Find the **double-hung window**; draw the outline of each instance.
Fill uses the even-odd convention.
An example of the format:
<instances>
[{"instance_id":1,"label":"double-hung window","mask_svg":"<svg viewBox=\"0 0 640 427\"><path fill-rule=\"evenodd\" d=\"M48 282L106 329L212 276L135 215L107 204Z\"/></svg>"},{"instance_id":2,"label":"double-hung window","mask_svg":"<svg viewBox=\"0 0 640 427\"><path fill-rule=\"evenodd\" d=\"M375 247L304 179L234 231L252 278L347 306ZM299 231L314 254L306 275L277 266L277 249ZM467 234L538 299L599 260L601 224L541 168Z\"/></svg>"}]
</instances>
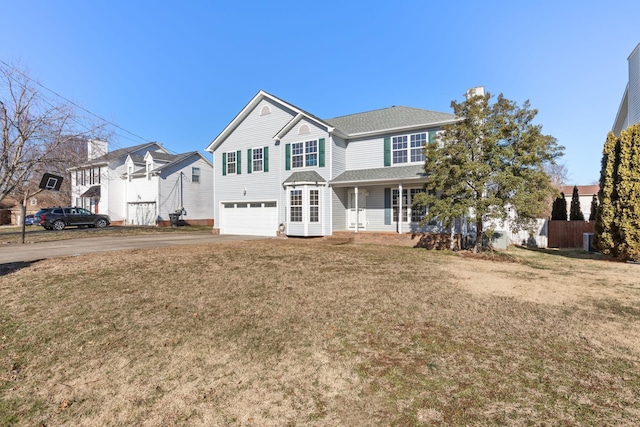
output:
<instances>
[{"instance_id":1,"label":"double-hung window","mask_svg":"<svg viewBox=\"0 0 640 427\"><path fill-rule=\"evenodd\" d=\"M411 162L425 162L425 157L423 153L423 148L427 142L427 133L419 133L410 135L410 154Z\"/></svg>"},{"instance_id":2,"label":"double-hung window","mask_svg":"<svg viewBox=\"0 0 640 427\"><path fill-rule=\"evenodd\" d=\"M200 168L198 167L192 167L192 174L191 179L192 183L199 183L200 181Z\"/></svg>"},{"instance_id":3,"label":"double-hung window","mask_svg":"<svg viewBox=\"0 0 640 427\"><path fill-rule=\"evenodd\" d=\"M290 222L302 222L303 218L302 211L302 203L303 199L302 194L302 189L296 190L291 190L290 195Z\"/></svg>"},{"instance_id":4,"label":"double-hung window","mask_svg":"<svg viewBox=\"0 0 640 427\"><path fill-rule=\"evenodd\" d=\"M408 158L407 157L407 134L402 136L397 136L392 138L393 159L393 163L396 164L403 163L407 163Z\"/></svg>"},{"instance_id":5,"label":"double-hung window","mask_svg":"<svg viewBox=\"0 0 640 427\"><path fill-rule=\"evenodd\" d=\"M310 141L305 141L305 166L309 167L317 165L318 157L318 147L317 140Z\"/></svg>"},{"instance_id":6,"label":"double-hung window","mask_svg":"<svg viewBox=\"0 0 640 427\"><path fill-rule=\"evenodd\" d=\"M226 173L229 174L236 174L236 152L231 151L233 152L227 152L226 155Z\"/></svg>"},{"instance_id":7,"label":"double-hung window","mask_svg":"<svg viewBox=\"0 0 640 427\"><path fill-rule=\"evenodd\" d=\"M319 190L309 190L309 222L315 223L319 222Z\"/></svg>"},{"instance_id":8,"label":"double-hung window","mask_svg":"<svg viewBox=\"0 0 640 427\"><path fill-rule=\"evenodd\" d=\"M414 198L416 195L424 192L424 190L420 188L411 188L410 191L410 197L409 206L411 209L411 222L418 222L422 220L426 213L426 207L415 208L412 206Z\"/></svg>"},{"instance_id":9,"label":"double-hung window","mask_svg":"<svg viewBox=\"0 0 640 427\"><path fill-rule=\"evenodd\" d=\"M295 168L304 167L304 143L300 142L301 143L293 143L291 146L291 153L292 167Z\"/></svg>"},{"instance_id":10,"label":"double-hung window","mask_svg":"<svg viewBox=\"0 0 640 427\"><path fill-rule=\"evenodd\" d=\"M262 172L264 163L263 160L264 158L263 153L263 149L261 146L260 148L256 148L252 149L252 172Z\"/></svg>"},{"instance_id":11,"label":"double-hung window","mask_svg":"<svg viewBox=\"0 0 640 427\"><path fill-rule=\"evenodd\" d=\"M318 140L310 140L310 141L295 143L291 144L291 159L293 168L318 166Z\"/></svg>"},{"instance_id":12,"label":"double-hung window","mask_svg":"<svg viewBox=\"0 0 640 427\"><path fill-rule=\"evenodd\" d=\"M427 143L427 132L407 135L394 136L391 140L392 144L392 158L393 164L397 164L419 162L424 162L425 158L423 152L423 148Z\"/></svg>"},{"instance_id":13,"label":"double-hung window","mask_svg":"<svg viewBox=\"0 0 640 427\"><path fill-rule=\"evenodd\" d=\"M393 222L398 222L400 206L402 207L402 222L417 222L421 221L426 213L426 208L413 208L412 205L414 197L418 194L425 191L421 188L402 189L402 201L399 197L399 191L393 188L392 196Z\"/></svg>"}]
</instances>

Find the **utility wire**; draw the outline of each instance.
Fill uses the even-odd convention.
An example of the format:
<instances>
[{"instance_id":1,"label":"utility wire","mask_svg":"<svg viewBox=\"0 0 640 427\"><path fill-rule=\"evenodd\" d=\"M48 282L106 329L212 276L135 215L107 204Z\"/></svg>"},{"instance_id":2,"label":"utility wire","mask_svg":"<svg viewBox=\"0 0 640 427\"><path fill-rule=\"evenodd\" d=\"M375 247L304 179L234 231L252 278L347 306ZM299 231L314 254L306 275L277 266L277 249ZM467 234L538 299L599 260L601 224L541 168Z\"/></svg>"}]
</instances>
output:
<instances>
[{"instance_id":1,"label":"utility wire","mask_svg":"<svg viewBox=\"0 0 640 427\"><path fill-rule=\"evenodd\" d=\"M65 97L35 80L18 69L8 64L0 58L0 63L4 64L7 67L18 73L25 78L57 96L62 99L74 106L99 119L104 122L133 136L145 142L149 142L149 140L130 131L90 111Z\"/></svg>"}]
</instances>

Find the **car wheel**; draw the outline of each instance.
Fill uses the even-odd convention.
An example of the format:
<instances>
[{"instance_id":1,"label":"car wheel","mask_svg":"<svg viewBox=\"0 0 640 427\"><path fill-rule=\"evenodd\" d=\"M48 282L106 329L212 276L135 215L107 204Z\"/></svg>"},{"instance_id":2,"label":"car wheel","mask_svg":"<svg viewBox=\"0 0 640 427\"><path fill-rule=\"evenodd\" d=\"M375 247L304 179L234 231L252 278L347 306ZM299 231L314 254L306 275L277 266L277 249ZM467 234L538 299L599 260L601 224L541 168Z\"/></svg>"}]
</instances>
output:
<instances>
[{"instance_id":1,"label":"car wheel","mask_svg":"<svg viewBox=\"0 0 640 427\"><path fill-rule=\"evenodd\" d=\"M101 219L96 220L95 225L95 227L99 228L103 228L107 226L107 221L103 218L99 218Z\"/></svg>"},{"instance_id":2,"label":"car wheel","mask_svg":"<svg viewBox=\"0 0 640 427\"><path fill-rule=\"evenodd\" d=\"M59 231L64 229L65 228L65 224L64 221L60 220L56 220L52 225L53 229Z\"/></svg>"}]
</instances>

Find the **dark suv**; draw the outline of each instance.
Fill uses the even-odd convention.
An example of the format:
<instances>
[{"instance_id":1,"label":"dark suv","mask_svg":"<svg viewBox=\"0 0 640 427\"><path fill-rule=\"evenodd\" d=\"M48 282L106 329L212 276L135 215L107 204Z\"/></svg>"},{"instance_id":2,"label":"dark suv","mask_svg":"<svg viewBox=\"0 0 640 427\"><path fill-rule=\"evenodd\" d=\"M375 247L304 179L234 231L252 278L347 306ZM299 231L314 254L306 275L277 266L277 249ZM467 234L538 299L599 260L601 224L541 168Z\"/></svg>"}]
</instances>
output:
<instances>
[{"instance_id":1,"label":"dark suv","mask_svg":"<svg viewBox=\"0 0 640 427\"><path fill-rule=\"evenodd\" d=\"M63 208L59 207L45 210L45 212L40 214L38 223L46 229L62 230L68 226L84 226L100 228L104 228L110 224L110 220L109 216L100 214L94 214L85 209L77 207L67 207Z\"/></svg>"}]
</instances>

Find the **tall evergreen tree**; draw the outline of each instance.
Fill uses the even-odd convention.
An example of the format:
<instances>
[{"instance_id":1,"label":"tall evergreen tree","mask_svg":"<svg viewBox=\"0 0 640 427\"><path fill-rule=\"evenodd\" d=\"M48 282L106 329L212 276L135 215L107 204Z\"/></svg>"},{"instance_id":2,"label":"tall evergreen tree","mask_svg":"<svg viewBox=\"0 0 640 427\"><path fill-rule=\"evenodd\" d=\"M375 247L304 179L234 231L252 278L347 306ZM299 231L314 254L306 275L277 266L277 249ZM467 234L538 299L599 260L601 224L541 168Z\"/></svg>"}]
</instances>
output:
<instances>
[{"instance_id":1,"label":"tall evergreen tree","mask_svg":"<svg viewBox=\"0 0 640 427\"><path fill-rule=\"evenodd\" d=\"M599 198L599 206L596 214L595 233L593 241L593 245L602 253L607 254L616 255L617 245L619 238L618 227L616 221L616 213L618 198L617 184L618 178L618 168L620 152L620 140L610 131L604 145L601 166Z\"/></svg>"},{"instance_id":2,"label":"tall evergreen tree","mask_svg":"<svg viewBox=\"0 0 640 427\"><path fill-rule=\"evenodd\" d=\"M414 200L414 207L428 207L424 222L436 219L447 225L451 225L455 218L471 214L475 217L476 229L475 251L479 250L482 244L484 221L495 219L510 221L510 208L516 209L518 224L512 223L514 227L528 223L529 219L540 217L554 191L544 167L545 163L554 163L556 158L562 155L563 147L559 146L555 138L542 133L542 126L532 124L538 110L531 109L528 100L521 107L500 95L494 103L490 102L491 94L469 96L463 103L451 102L452 108L460 121L445 127L440 143L428 144L425 150L426 192L419 194Z\"/></svg>"},{"instance_id":3,"label":"tall evergreen tree","mask_svg":"<svg viewBox=\"0 0 640 427\"><path fill-rule=\"evenodd\" d=\"M618 185L618 207L616 216L619 220L619 228L620 238L618 252L619 257L630 260L640 260L640 123L629 127L620 134L620 159L618 171L619 180Z\"/></svg>"},{"instance_id":4,"label":"tall evergreen tree","mask_svg":"<svg viewBox=\"0 0 640 427\"><path fill-rule=\"evenodd\" d=\"M596 215L598 207L598 199L597 195L593 195L590 208L590 212L589 221L593 221L596 219Z\"/></svg>"},{"instance_id":5,"label":"tall evergreen tree","mask_svg":"<svg viewBox=\"0 0 640 427\"><path fill-rule=\"evenodd\" d=\"M552 211L552 215L551 220L562 220L566 221L568 219L567 214L567 208L565 196L563 192L561 192L561 196L556 198L553 203Z\"/></svg>"},{"instance_id":6,"label":"tall evergreen tree","mask_svg":"<svg viewBox=\"0 0 640 427\"><path fill-rule=\"evenodd\" d=\"M580 202L579 197L579 193L577 187L578 186L574 186L573 191L570 209L570 213L569 218L571 220L579 220L584 221L584 215L581 210Z\"/></svg>"}]
</instances>

